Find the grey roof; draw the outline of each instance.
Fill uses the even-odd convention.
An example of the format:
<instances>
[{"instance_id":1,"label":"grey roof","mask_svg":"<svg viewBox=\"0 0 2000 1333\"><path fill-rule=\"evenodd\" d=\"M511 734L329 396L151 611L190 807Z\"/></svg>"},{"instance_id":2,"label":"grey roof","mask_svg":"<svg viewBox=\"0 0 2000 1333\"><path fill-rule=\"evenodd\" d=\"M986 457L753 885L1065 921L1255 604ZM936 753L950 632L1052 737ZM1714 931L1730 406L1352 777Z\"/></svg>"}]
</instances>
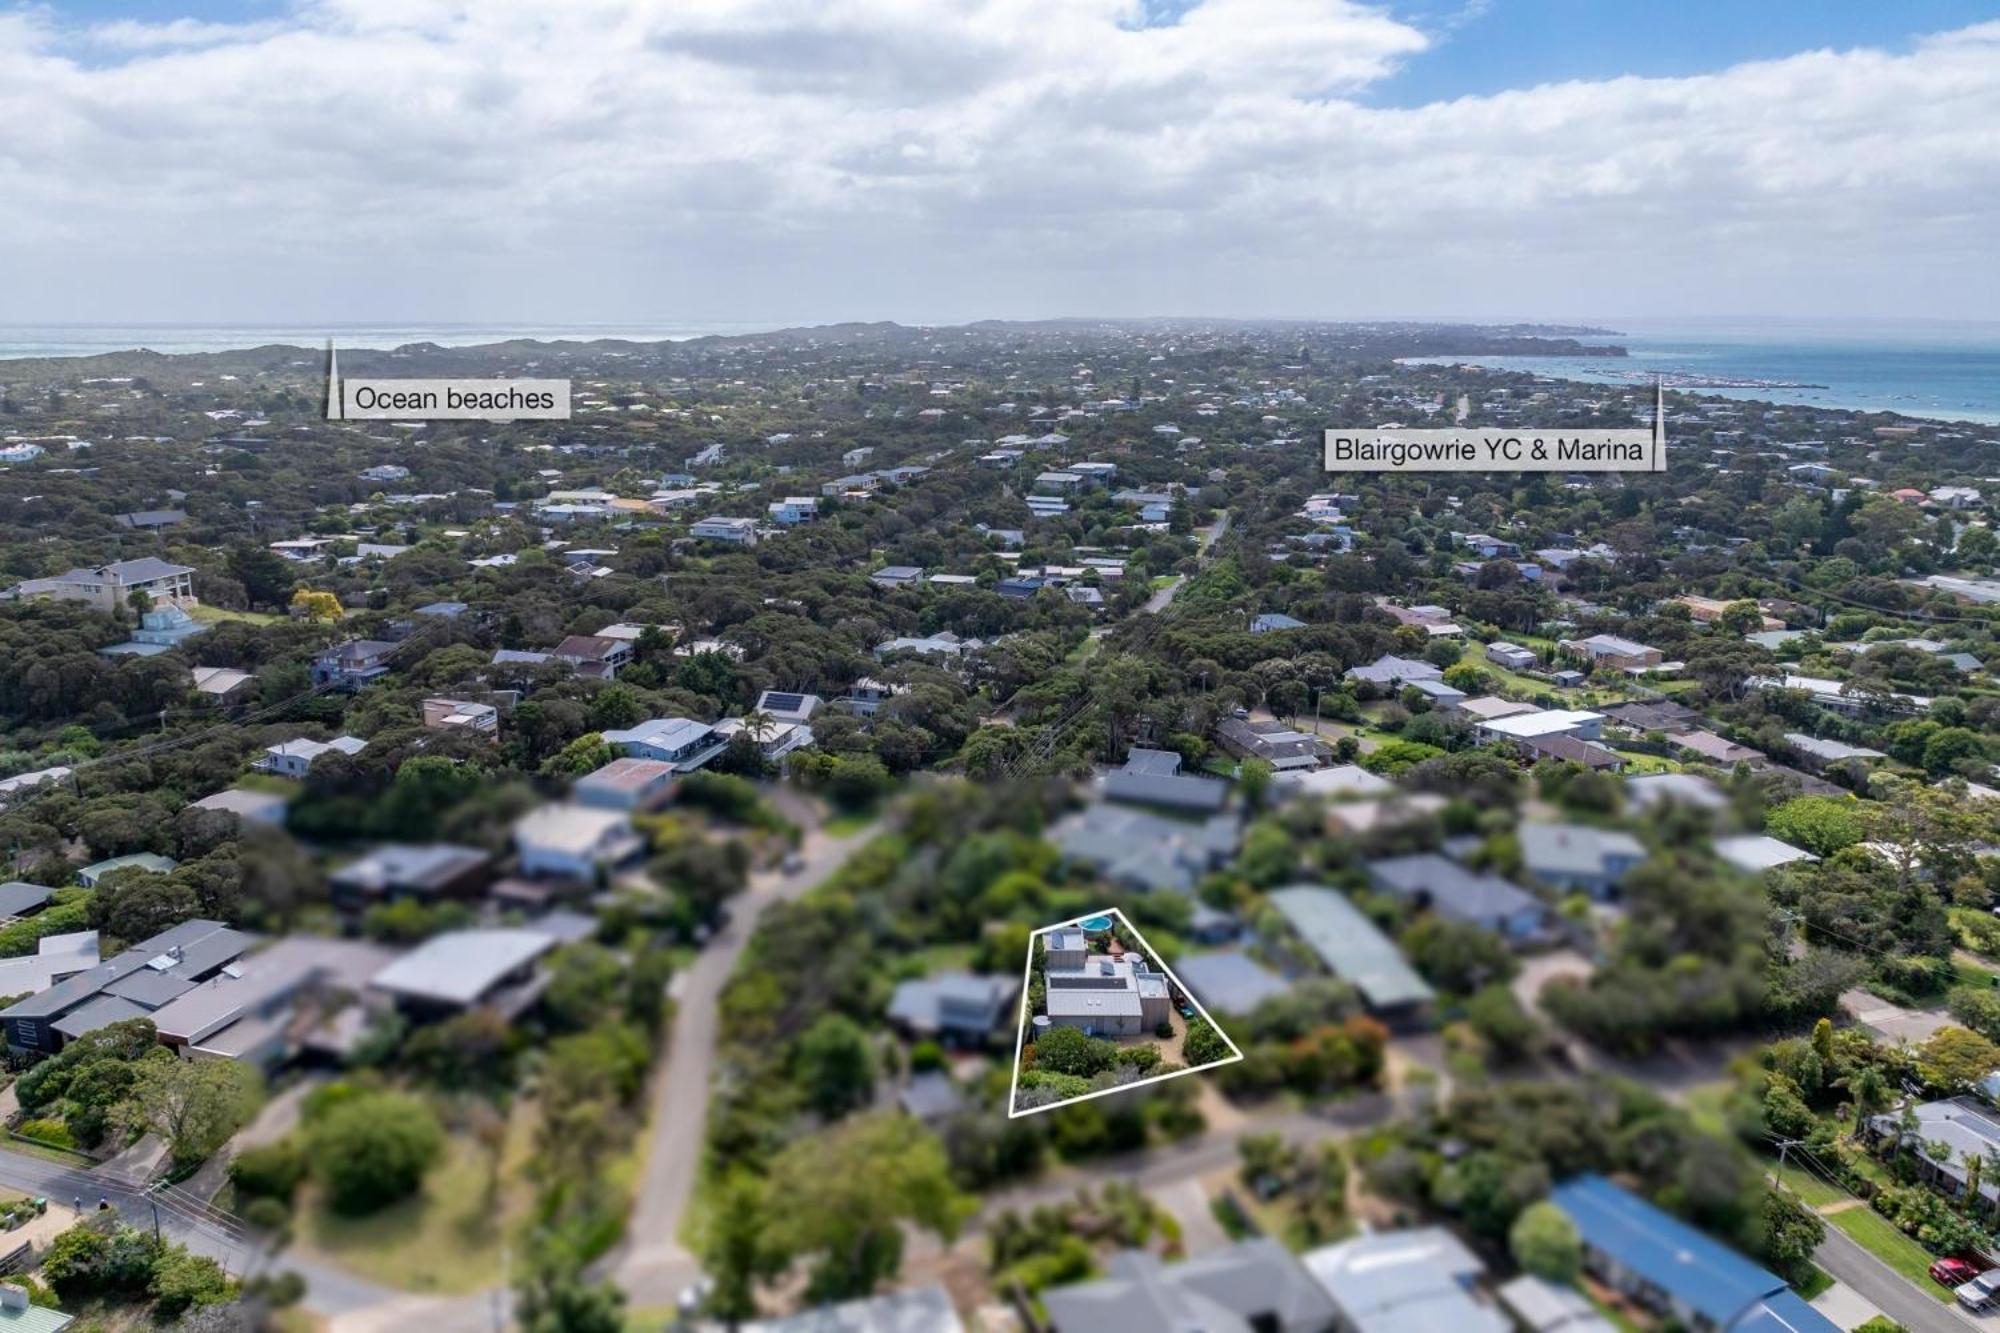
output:
<instances>
[{"instance_id":1,"label":"grey roof","mask_svg":"<svg viewBox=\"0 0 2000 1333\"><path fill-rule=\"evenodd\" d=\"M172 957L172 950L180 949L180 959L170 967L182 975L195 976L218 967L248 950L255 938L211 920L195 919L175 926L82 973L65 980L0 1012L0 1017L48 1018L63 1014L101 994L115 981Z\"/></svg>"},{"instance_id":2,"label":"grey roof","mask_svg":"<svg viewBox=\"0 0 2000 1333\"><path fill-rule=\"evenodd\" d=\"M1183 761L1179 752L1134 746L1129 752L1123 767L1123 771L1135 773L1160 774L1177 774Z\"/></svg>"},{"instance_id":3,"label":"grey roof","mask_svg":"<svg viewBox=\"0 0 2000 1333\"><path fill-rule=\"evenodd\" d=\"M929 1120L941 1118L954 1113L965 1105L964 1096L949 1074L939 1069L915 1075L898 1096L898 1102L905 1112L920 1119Z\"/></svg>"},{"instance_id":4,"label":"grey roof","mask_svg":"<svg viewBox=\"0 0 2000 1333\"><path fill-rule=\"evenodd\" d=\"M1368 870L1376 885L1403 898L1427 897L1441 915L1475 924L1490 925L1543 907L1539 899L1520 887L1492 875L1473 872L1434 852L1389 858L1371 863Z\"/></svg>"},{"instance_id":5,"label":"grey roof","mask_svg":"<svg viewBox=\"0 0 2000 1333\"><path fill-rule=\"evenodd\" d=\"M1884 752L1863 746L1855 746L1836 740L1814 738L1804 733L1786 732L1783 737L1794 749L1823 761L1830 762L1852 759L1880 759L1888 757Z\"/></svg>"},{"instance_id":6,"label":"grey roof","mask_svg":"<svg viewBox=\"0 0 2000 1333\"><path fill-rule=\"evenodd\" d=\"M1145 890L1175 889L1186 891L1238 848L1242 828L1231 814L1218 814L1201 823L1191 823L1116 804L1100 803L1065 818L1051 828L1050 839L1066 858L1091 867L1106 878Z\"/></svg>"},{"instance_id":7,"label":"grey roof","mask_svg":"<svg viewBox=\"0 0 2000 1333\"><path fill-rule=\"evenodd\" d=\"M1407 659L1386 653L1371 664L1349 668L1345 673L1346 678L1361 680L1379 684L1391 684L1401 681L1430 680L1440 679L1443 673L1440 669L1426 661Z\"/></svg>"},{"instance_id":8,"label":"grey roof","mask_svg":"<svg viewBox=\"0 0 2000 1333\"><path fill-rule=\"evenodd\" d=\"M104 995L131 1001L150 1011L158 1008L193 988L196 983L184 975L178 974L185 969L176 969L175 973L158 972L146 967L112 982L104 988Z\"/></svg>"},{"instance_id":9,"label":"grey roof","mask_svg":"<svg viewBox=\"0 0 2000 1333\"><path fill-rule=\"evenodd\" d=\"M1268 899L1336 976L1352 984L1371 1008L1381 1009L1429 1002L1436 997L1430 986L1412 969L1393 942L1341 893L1321 886L1299 885L1269 892Z\"/></svg>"},{"instance_id":10,"label":"grey roof","mask_svg":"<svg viewBox=\"0 0 2000 1333\"><path fill-rule=\"evenodd\" d=\"M55 1030L72 1039L78 1038L115 1023L132 1019L149 1017L151 1012L148 1008L116 996L100 995L66 1013L52 1024Z\"/></svg>"},{"instance_id":11,"label":"grey roof","mask_svg":"<svg viewBox=\"0 0 2000 1333\"><path fill-rule=\"evenodd\" d=\"M920 1031L952 1030L972 1035L984 1035L998 1025L1018 983L1008 978L956 972L901 982L895 989L887 1015Z\"/></svg>"},{"instance_id":12,"label":"grey roof","mask_svg":"<svg viewBox=\"0 0 2000 1333\"><path fill-rule=\"evenodd\" d=\"M478 849L450 844L413 845L388 844L329 874L329 879L334 883L366 891L379 891L395 888L431 888L446 883L487 862L488 854Z\"/></svg>"},{"instance_id":13,"label":"grey roof","mask_svg":"<svg viewBox=\"0 0 2000 1333\"><path fill-rule=\"evenodd\" d=\"M1220 810L1227 799L1228 785L1218 780L1171 773L1136 771L1128 767L1107 773L1101 784L1105 799L1132 803L1163 806L1177 809L1208 812Z\"/></svg>"},{"instance_id":14,"label":"grey roof","mask_svg":"<svg viewBox=\"0 0 2000 1333\"><path fill-rule=\"evenodd\" d=\"M462 1005L474 1004L510 974L549 951L556 942L546 934L523 929L476 929L448 932L434 937L382 970L371 981L375 987L399 996Z\"/></svg>"},{"instance_id":15,"label":"grey roof","mask_svg":"<svg viewBox=\"0 0 2000 1333\"><path fill-rule=\"evenodd\" d=\"M1496 1288L1497 1298L1529 1333L1616 1333L1616 1326L1598 1312L1588 1299L1573 1288L1556 1284L1533 1274L1524 1274Z\"/></svg>"},{"instance_id":16,"label":"grey roof","mask_svg":"<svg viewBox=\"0 0 2000 1333\"><path fill-rule=\"evenodd\" d=\"M19 916L47 903L53 892L50 887L15 881L0 884L0 917L12 917Z\"/></svg>"},{"instance_id":17,"label":"grey roof","mask_svg":"<svg viewBox=\"0 0 2000 1333\"><path fill-rule=\"evenodd\" d=\"M1577 876L1596 877L1614 872L1612 862L1623 859L1642 860L1647 856L1644 846L1630 833L1571 824L1526 823L1520 826L1517 835L1524 865L1529 871L1545 878L1552 876Z\"/></svg>"},{"instance_id":18,"label":"grey roof","mask_svg":"<svg viewBox=\"0 0 2000 1333\"><path fill-rule=\"evenodd\" d=\"M195 572L191 567L171 563L156 557L149 556L125 561L115 562L102 567L102 573L108 576L114 576L127 583L144 582Z\"/></svg>"},{"instance_id":19,"label":"grey roof","mask_svg":"<svg viewBox=\"0 0 2000 1333\"><path fill-rule=\"evenodd\" d=\"M153 527L173 525L186 521L188 516L184 510L174 509L156 509L130 512L118 515L116 520L123 526L129 528Z\"/></svg>"},{"instance_id":20,"label":"grey roof","mask_svg":"<svg viewBox=\"0 0 2000 1333\"><path fill-rule=\"evenodd\" d=\"M1640 808L1647 808L1663 802L1673 801L1704 809L1718 809L1727 804L1727 797L1712 781L1697 774L1683 773L1661 773L1633 776L1626 780L1627 794L1633 805Z\"/></svg>"},{"instance_id":21,"label":"grey roof","mask_svg":"<svg viewBox=\"0 0 2000 1333\"><path fill-rule=\"evenodd\" d=\"M1418 1329L1450 1330L1454 1333L1510 1333L1510 1322L1497 1310L1474 1299L1471 1285L1484 1273L1484 1265L1463 1243L1441 1226L1363 1236L1306 1253L1300 1260L1340 1309L1343 1326L1357 1333L1398 1333Z\"/></svg>"},{"instance_id":22,"label":"grey roof","mask_svg":"<svg viewBox=\"0 0 2000 1333\"><path fill-rule=\"evenodd\" d=\"M944 1288L936 1284L859 1299L775 1319L752 1321L741 1325L742 1333L964 1333L964 1328Z\"/></svg>"},{"instance_id":23,"label":"grey roof","mask_svg":"<svg viewBox=\"0 0 2000 1333\"><path fill-rule=\"evenodd\" d=\"M1184 986L1212 1011L1245 1015L1268 997L1285 993L1290 984L1283 978L1239 952L1223 951L1183 956L1175 965L1175 973Z\"/></svg>"},{"instance_id":24,"label":"grey roof","mask_svg":"<svg viewBox=\"0 0 2000 1333\"><path fill-rule=\"evenodd\" d=\"M1336 1313L1332 1303L1291 1254L1273 1240L1247 1240L1171 1266L1144 1251L1125 1251L1111 1257L1103 1280L1044 1290L1042 1300L1056 1333L1169 1333L1198 1328L1204 1333L1247 1333L1254 1327L1270 1326L1285 1330L1319 1330L1331 1325Z\"/></svg>"}]
</instances>

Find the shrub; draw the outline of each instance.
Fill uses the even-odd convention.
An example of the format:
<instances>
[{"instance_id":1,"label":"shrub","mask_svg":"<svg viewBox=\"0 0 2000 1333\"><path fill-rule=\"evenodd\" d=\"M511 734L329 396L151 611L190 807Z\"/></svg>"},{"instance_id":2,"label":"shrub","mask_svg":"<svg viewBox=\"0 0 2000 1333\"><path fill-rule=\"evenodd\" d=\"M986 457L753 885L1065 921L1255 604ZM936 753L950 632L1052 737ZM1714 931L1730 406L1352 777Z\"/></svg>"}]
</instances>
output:
<instances>
[{"instance_id":1,"label":"shrub","mask_svg":"<svg viewBox=\"0 0 2000 1333\"><path fill-rule=\"evenodd\" d=\"M412 1195L443 1149L443 1136L436 1117L425 1102L404 1093L383 1092L355 1095L330 1108L308 1131L313 1172L327 1188L330 1203L338 1212L365 1214Z\"/></svg>"},{"instance_id":2,"label":"shrub","mask_svg":"<svg viewBox=\"0 0 2000 1333\"><path fill-rule=\"evenodd\" d=\"M242 1150L230 1164L229 1176L239 1193L261 1199L289 1201L304 1178L308 1165L302 1144L293 1136L278 1142Z\"/></svg>"}]
</instances>

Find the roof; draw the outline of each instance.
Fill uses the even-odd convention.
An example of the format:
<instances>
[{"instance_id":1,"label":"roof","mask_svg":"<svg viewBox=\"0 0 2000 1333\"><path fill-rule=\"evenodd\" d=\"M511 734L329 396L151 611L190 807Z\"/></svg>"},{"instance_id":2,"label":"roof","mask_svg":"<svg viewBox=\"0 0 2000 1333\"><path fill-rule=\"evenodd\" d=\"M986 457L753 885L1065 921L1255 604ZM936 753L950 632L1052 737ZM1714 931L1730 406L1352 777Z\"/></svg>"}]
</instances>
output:
<instances>
[{"instance_id":1,"label":"roof","mask_svg":"<svg viewBox=\"0 0 2000 1333\"><path fill-rule=\"evenodd\" d=\"M1431 988L1406 961L1394 943L1342 894L1329 888L1312 885L1297 885L1269 892L1268 899L1335 975L1353 985L1370 1007L1379 1009L1427 1003L1435 997Z\"/></svg>"},{"instance_id":2,"label":"roof","mask_svg":"<svg viewBox=\"0 0 2000 1333\"><path fill-rule=\"evenodd\" d=\"M1178 774L1133 769L1129 766L1106 774L1102 780L1102 793L1107 800L1163 806L1196 811L1218 811L1224 805L1228 792L1228 785L1218 780Z\"/></svg>"},{"instance_id":3,"label":"roof","mask_svg":"<svg viewBox=\"0 0 2000 1333\"><path fill-rule=\"evenodd\" d=\"M1718 763L1730 764L1766 758L1761 752L1705 730L1693 730L1674 736L1671 742L1678 748Z\"/></svg>"},{"instance_id":4,"label":"roof","mask_svg":"<svg viewBox=\"0 0 2000 1333\"><path fill-rule=\"evenodd\" d=\"M1546 709L1491 719L1481 724L1488 733L1520 739L1534 738L1571 733L1603 718L1602 714L1586 710Z\"/></svg>"},{"instance_id":5,"label":"roof","mask_svg":"<svg viewBox=\"0 0 2000 1333\"><path fill-rule=\"evenodd\" d=\"M1416 1329L1448 1329L1455 1333L1511 1333L1511 1325L1499 1311L1473 1298L1470 1285L1485 1272L1483 1264L1463 1243L1441 1226L1366 1235L1302 1254L1300 1262L1337 1305L1343 1317L1341 1326L1355 1333L1396 1333Z\"/></svg>"},{"instance_id":6,"label":"roof","mask_svg":"<svg viewBox=\"0 0 2000 1333\"><path fill-rule=\"evenodd\" d=\"M629 645L622 640L590 635L572 635L561 641L552 651L553 656L561 658L576 658L588 661L601 661L618 652L624 651L629 652Z\"/></svg>"},{"instance_id":7,"label":"roof","mask_svg":"<svg viewBox=\"0 0 2000 1333\"><path fill-rule=\"evenodd\" d=\"M0 883L0 917L16 917L46 904L54 891L51 887L15 881Z\"/></svg>"},{"instance_id":8,"label":"roof","mask_svg":"<svg viewBox=\"0 0 2000 1333\"><path fill-rule=\"evenodd\" d=\"M1713 782L1697 774L1679 773L1662 773L1629 777L1626 782L1628 796L1634 804L1642 808L1666 801L1675 801L1699 808L1716 809L1727 803L1727 797Z\"/></svg>"},{"instance_id":9,"label":"roof","mask_svg":"<svg viewBox=\"0 0 2000 1333\"><path fill-rule=\"evenodd\" d=\"M452 931L434 937L377 973L371 981L376 988L400 996L464 1005L472 1005L515 971L537 959L554 947L556 941L547 934L531 930L502 928Z\"/></svg>"},{"instance_id":10,"label":"roof","mask_svg":"<svg viewBox=\"0 0 2000 1333\"><path fill-rule=\"evenodd\" d=\"M576 786L621 792L641 791L673 776L678 770L674 764L666 761L634 757L620 757L577 779Z\"/></svg>"},{"instance_id":11,"label":"roof","mask_svg":"<svg viewBox=\"0 0 2000 1333\"><path fill-rule=\"evenodd\" d=\"M1356 765L1348 764L1318 770L1297 770L1278 774L1273 783L1284 794L1310 797L1368 796L1395 791L1395 784Z\"/></svg>"},{"instance_id":12,"label":"roof","mask_svg":"<svg viewBox=\"0 0 2000 1333\"><path fill-rule=\"evenodd\" d=\"M125 583L148 582L164 578L191 574L195 571L190 567L171 563L156 557L148 556L131 560L116 562L103 566L98 572L108 577L114 577Z\"/></svg>"},{"instance_id":13,"label":"roof","mask_svg":"<svg viewBox=\"0 0 2000 1333\"><path fill-rule=\"evenodd\" d=\"M1290 990L1289 982L1238 951L1223 951L1184 956L1175 964L1175 974L1185 988L1199 998L1212 1011L1234 1014L1248 1013L1264 1000Z\"/></svg>"},{"instance_id":14,"label":"roof","mask_svg":"<svg viewBox=\"0 0 2000 1333\"><path fill-rule=\"evenodd\" d=\"M269 818L281 815L290 799L284 794L241 788L233 788L211 794L192 804L195 808L232 813L247 819Z\"/></svg>"},{"instance_id":15,"label":"roof","mask_svg":"<svg viewBox=\"0 0 2000 1333\"><path fill-rule=\"evenodd\" d=\"M743 1333L964 1333L964 1328L943 1286L934 1284L873 1297L859 1299L779 1318L753 1321L739 1325Z\"/></svg>"},{"instance_id":16,"label":"roof","mask_svg":"<svg viewBox=\"0 0 2000 1333\"><path fill-rule=\"evenodd\" d=\"M1573 1288L1556 1284L1533 1274L1524 1274L1496 1288L1496 1294L1500 1301L1530 1333L1616 1333L1616 1326L1598 1312L1588 1299Z\"/></svg>"},{"instance_id":17,"label":"roof","mask_svg":"<svg viewBox=\"0 0 2000 1333\"><path fill-rule=\"evenodd\" d=\"M1384 684L1405 681L1440 679L1443 671L1428 662L1403 658L1386 653L1371 664L1349 668L1344 675L1349 678Z\"/></svg>"},{"instance_id":18,"label":"roof","mask_svg":"<svg viewBox=\"0 0 2000 1333\"><path fill-rule=\"evenodd\" d=\"M1731 1249L1603 1177L1589 1174L1558 1185L1549 1200L1569 1216L1589 1248L1606 1256L1628 1272L1669 1294L1675 1301L1722 1328L1791 1329L1793 1333L1836 1333L1837 1326L1801 1302L1785 1302L1781 1311L1793 1322L1765 1324L1745 1321L1759 1319L1771 1298L1791 1294L1784 1281Z\"/></svg>"},{"instance_id":19,"label":"roof","mask_svg":"<svg viewBox=\"0 0 2000 1333\"><path fill-rule=\"evenodd\" d=\"M1170 1266L1145 1251L1122 1251L1109 1260L1105 1279L1042 1291L1042 1302L1057 1333L1163 1333L1198 1328L1205 1333L1247 1333L1255 1325L1290 1329L1319 1329L1333 1322L1333 1304L1288 1251L1268 1238L1240 1242Z\"/></svg>"},{"instance_id":20,"label":"roof","mask_svg":"<svg viewBox=\"0 0 2000 1333\"><path fill-rule=\"evenodd\" d=\"M1616 859L1644 860L1646 853L1644 846L1630 833L1571 824L1530 823L1520 825L1517 834L1524 866L1535 874L1596 876L1610 871L1609 862Z\"/></svg>"},{"instance_id":21,"label":"roof","mask_svg":"<svg viewBox=\"0 0 2000 1333\"><path fill-rule=\"evenodd\" d=\"M1797 861L1815 861L1819 858L1767 834L1744 834L1717 839L1713 848L1719 857L1740 869L1753 873L1774 868Z\"/></svg>"},{"instance_id":22,"label":"roof","mask_svg":"<svg viewBox=\"0 0 2000 1333\"><path fill-rule=\"evenodd\" d=\"M129 869L136 869L154 873L166 873L172 871L177 864L172 858L154 853L134 853L106 859L83 867L78 873L94 880L114 871Z\"/></svg>"},{"instance_id":23,"label":"roof","mask_svg":"<svg viewBox=\"0 0 2000 1333\"><path fill-rule=\"evenodd\" d=\"M906 1113L921 1119L931 1120L952 1114L965 1105L964 1096L951 1076L942 1070L933 1070L915 1075L898 1096L898 1103Z\"/></svg>"},{"instance_id":24,"label":"roof","mask_svg":"<svg viewBox=\"0 0 2000 1333\"><path fill-rule=\"evenodd\" d=\"M338 884L378 891L387 888L430 888L444 884L485 864L490 858L480 849L449 844L412 845L388 844L331 873L328 879Z\"/></svg>"},{"instance_id":25,"label":"roof","mask_svg":"<svg viewBox=\"0 0 2000 1333\"><path fill-rule=\"evenodd\" d=\"M1148 889L1191 890L1200 877L1236 849L1241 839L1241 827L1232 815L1222 813L1196 824L1125 806L1102 802L1063 819L1050 829L1050 838L1066 858L1091 866L1107 879Z\"/></svg>"},{"instance_id":26,"label":"roof","mask_svg":"<svg viewBox=\"0 0 2000 1333\"><path fill-rule=\"evenodd\" d=\"M1288 630L1308 627L1305 622L1283 613L1270 612L1260 614L1251 621L1251 630L1258 632Z\"/></svg>"},{"instance_id":27,"label":"roof","mask_svg":"<svg viewBox=\"0 0 2000 1333\"><path fill-rule=\"evenodd\" d=\"M598 851L608 833L620 828L629 829L630 823L626 815L620 812L570 804L549 804L531 810L515 821L511 831L517 844L555 852L590 854Z\"/></svg>"},{"instance_id":28,"label":"roof","mask_svg":"<svg viewBox=\"0 0 2000 1333\"><path fill-rule=\"evenodd\" d=\"M1884 752L1867 747L1850 745L1841 741L1815 738L1800 732L1786 732L1784 738L1794 749L1818 759L1829 762L1853 759L1880 759L1888 757Z\"/></svg>"},{"instance_id":29,"label":"roof","mask_svg":"<svg viewBox=\"0 0 2000 1333\"><path fill-rule=\"evenodd\" d=\"M8 1333L57 1333L72 1323L76 1316L43 1306L31 1304L15 1307L0 1306L0 1329Z\"/></svg>"},{"instance_id":30,"label":"roof","mask_svg":"<svg viewBox=\"0 0 2000 1333\"><path fill-rule=\"evenodd\" d=\"M1541 901L1524 889L1496 876L1476 873L1434 852L1383 859L1369 864L1371 879L1389 891L1405 898L1426 897L1442 915L1479 924L1488 924L1543 909Z\"/></svg>"}]
</instances>

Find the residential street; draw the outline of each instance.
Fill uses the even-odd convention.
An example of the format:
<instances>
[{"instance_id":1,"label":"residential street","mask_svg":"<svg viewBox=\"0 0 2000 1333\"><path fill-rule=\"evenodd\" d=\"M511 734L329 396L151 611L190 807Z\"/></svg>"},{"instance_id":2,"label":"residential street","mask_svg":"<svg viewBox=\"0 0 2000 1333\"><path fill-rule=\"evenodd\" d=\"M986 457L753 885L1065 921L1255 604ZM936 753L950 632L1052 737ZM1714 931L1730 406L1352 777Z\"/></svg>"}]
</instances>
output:
<instances>
[{"instance_id":1,"label":"residential street","mask_svg":"<svg viewBox=\"0 0 2000 1333\"><path fill-rule=\"evenodd\" d=\"M1989 1326L1964 1315L1956 1305L1945 1305L1914 1286L1829 1223L1815 1259L1824 1270L1913 1333L1965 1333L1969 1329Z\"/></svg>"}]
</instances>

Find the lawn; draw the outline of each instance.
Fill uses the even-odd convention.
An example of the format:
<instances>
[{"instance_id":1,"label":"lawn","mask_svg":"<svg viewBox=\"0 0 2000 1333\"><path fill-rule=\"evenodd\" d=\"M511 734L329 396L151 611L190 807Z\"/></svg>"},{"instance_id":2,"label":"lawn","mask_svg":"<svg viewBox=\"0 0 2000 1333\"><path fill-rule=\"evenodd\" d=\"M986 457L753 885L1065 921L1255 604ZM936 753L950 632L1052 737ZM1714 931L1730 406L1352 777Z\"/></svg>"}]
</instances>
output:
<instances>
[{"instance_id":1,"label":"lawn","mask_svg":"<svg viewBox=\"0 0 2000 1333\"><path fill-rule=\"evenodd\" d=\"M871 805L857 810L838 813L829 818L822 828L828 836L839 838L850 836L863 830L880 817L879 807Z\"/></svg>"},{"instance_id":2,"label":"lawn","mask_svg":"<svg viewBox=\"0 0 2000 1333\"><path fill-rule=\"evenodd\" d=\"M287 619L283 616L222 608L203 603L192 607L189 613L195 620L206 623L226 621L239 621L259 626L279 623Z\"/></svg>"},{"instance_id":3,"label":"lawn","mask_svg":"<svg viewBox=\"0 0 2000 1333\"><path fill-rule=\"evenodd\" d=\"M1618 754L1627 761L1629 775L1635 775L1680 772L1682 768L1681 764L1663 757L1626 750L1618 750Z\"/></svg>"},{"instance_id":4,"label":"lawn","mask_svg":"<svg viewBox=\"0 0 2000 1333\"><path fill-rule=\"evenodd\" d=\"M1950 1304L1953 1298L1950 1292L1930 1279L1927 1272L1933 1257L1913 1240L1906 1236L1885 1219L1864 1206L1857 1206L1827 1216L1826 1220L1908 1280L1913 1285L1943 1303Z\"/></svg>"},{"instance_id":5,"label":"lawn","mask_svg":"<svg viewBox=\"0 0 2000 1333\"><path fill-rule=\"evenodd\" d=\"M533 1189L524 1175L532 1144L534 1118L525 1099L509 1124L496 1200L487 1155L470 1134L448 1134L446 1151L418 1196L363 1217L349 1218L330 1212L313 1188L307 1190L300 1206L297 1245L301 1250L370 1281L399 1290L459 1295L503 1283L503 1245L528 1214Z\"/></svg>"}]
</instances>

